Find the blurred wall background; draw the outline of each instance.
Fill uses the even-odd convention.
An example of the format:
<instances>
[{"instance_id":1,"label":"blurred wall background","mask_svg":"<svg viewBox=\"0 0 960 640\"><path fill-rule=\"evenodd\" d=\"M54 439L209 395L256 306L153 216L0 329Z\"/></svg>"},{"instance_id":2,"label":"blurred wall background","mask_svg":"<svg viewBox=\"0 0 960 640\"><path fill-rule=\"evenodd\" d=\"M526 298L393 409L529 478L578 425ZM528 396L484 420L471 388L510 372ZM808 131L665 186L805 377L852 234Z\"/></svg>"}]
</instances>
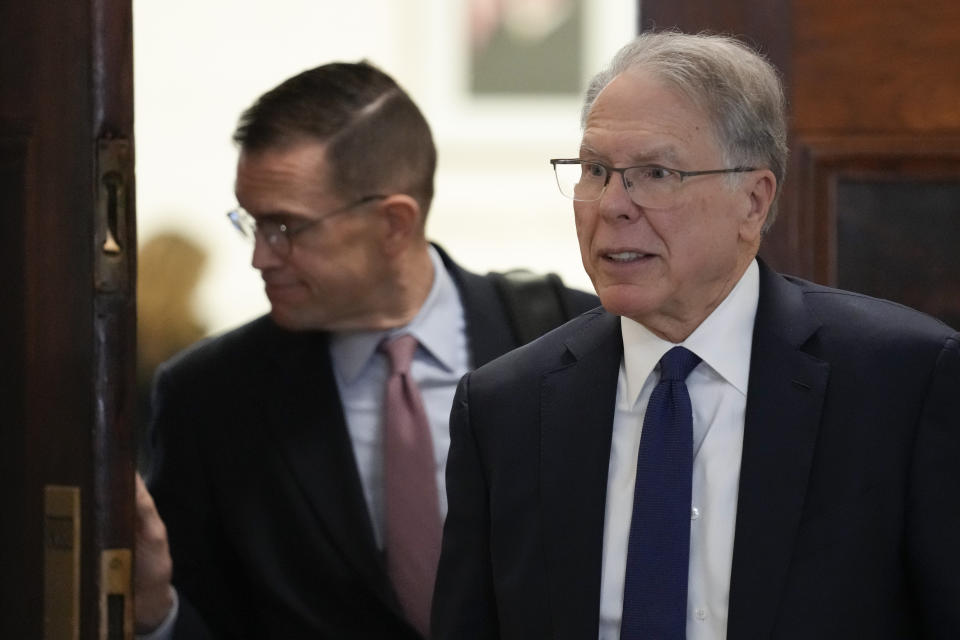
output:
<instances>
[{"instance_id":1,"label":"blurred wall background","mask_svg":"<svg viewBox=\"0 0 960 640\"><path fill-rule=\"evenodd\" d=\"M203 0L134 0L134 28L138 230L141 248L157 234L175 232L197 243L206 254L206 266L191 301L198 325L213 334L241 323L269 309L258 274L250 265L250 248L229 226L224 214L234 203L233 184L236 155L230 137L239 114L259 95L300 70L330 61L367 59L394 76L420 106L433 127L439 153L436 197L428 219L427 233L466 267L481 272L521 266L558 272L568 283L588 289L592 288L581 268L570 203L557 193L548 159L578 154L580 105L584 84L636 30L636 0L353 0L348 3L319 0Z\"/></svg>"}]
</instances>

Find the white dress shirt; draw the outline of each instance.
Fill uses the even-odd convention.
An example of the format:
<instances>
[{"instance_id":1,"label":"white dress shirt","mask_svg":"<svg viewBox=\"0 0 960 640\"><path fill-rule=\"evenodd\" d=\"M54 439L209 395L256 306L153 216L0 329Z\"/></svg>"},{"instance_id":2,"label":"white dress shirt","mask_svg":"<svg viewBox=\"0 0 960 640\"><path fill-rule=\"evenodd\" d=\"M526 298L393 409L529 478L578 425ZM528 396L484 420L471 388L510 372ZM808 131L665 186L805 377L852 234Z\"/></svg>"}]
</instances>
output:
<instances>
[{"instance_id":1,"label":"white dress shirt","mask_svg":"<svg viewBox=\"0 0 960 640\"><path fill-rule=\"evenodd\" d=\"M730 294L681 345L703 359L687 378L693 414L693 469L686 637L690 640L720 640L726 637L729 591L752 335L759 294L759 269L754 260ZM659 359L673 346L630 319L621 318L624 353L619 375L608 478L603 547L599 640L619 640L627 553L639 444L647 403L659 377Z\"/></svg>"}]
</instances>

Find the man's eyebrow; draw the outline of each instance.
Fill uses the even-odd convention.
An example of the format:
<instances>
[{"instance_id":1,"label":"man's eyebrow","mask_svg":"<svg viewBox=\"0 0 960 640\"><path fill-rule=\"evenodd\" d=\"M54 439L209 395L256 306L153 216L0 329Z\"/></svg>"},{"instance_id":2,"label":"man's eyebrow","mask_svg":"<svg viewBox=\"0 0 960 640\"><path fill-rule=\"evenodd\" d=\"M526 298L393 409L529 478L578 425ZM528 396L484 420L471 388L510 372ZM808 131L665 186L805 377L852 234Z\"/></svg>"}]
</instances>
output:
<instances>
[{"instance_id":1,"label":"man's eyebrow","mask_svg":"<svg viewBox=\"0 0 960 640\"><path fill-rule=\"evenodd\" d=\"M679 156L675 147L672 145L668 145L654 146L637 153L633 153L629 155L630 160L627 166L637 166L651 164L664 164L672 166L679 162ZM594 158L600 160L607 160L609 157L605 154L597 151L589 145L581 145L580 152L581 158Z\"/></svg>"},{"instance_id":2,"label":"man's eyebrow","mask_svg":"<svg viewBox=\"0 0 960 640\"><path fill-rule=\"evenodd\" d=\"M309 220L309 217L285 211L276 210L259 213L250 213L257 221L265 221L281 223L285 223L294 222L302 220Z\"/></svg>"},{"instance_id":3,"label":"man's eyebrow","mask_svg":"<svg viewBox=\"0 0 960 640\"><path fill-rule=\"evenodd\" d=\"M631 162L638 164L652 164L665 163L674 166L679 160L679 156L675 147L668 144L659 146L652 147L637 155L631 155Z\"/></svg>"}]
</instances>

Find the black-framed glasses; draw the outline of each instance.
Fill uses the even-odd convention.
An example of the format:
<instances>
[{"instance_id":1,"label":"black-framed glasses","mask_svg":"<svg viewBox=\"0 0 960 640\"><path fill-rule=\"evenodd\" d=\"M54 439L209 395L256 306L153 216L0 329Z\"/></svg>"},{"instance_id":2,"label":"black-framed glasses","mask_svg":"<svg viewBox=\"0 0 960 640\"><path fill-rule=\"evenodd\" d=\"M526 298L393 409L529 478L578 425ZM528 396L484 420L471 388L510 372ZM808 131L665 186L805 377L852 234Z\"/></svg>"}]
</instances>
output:
<instances>
[{"instance_id":1,"label":"black-framed glasses","mask_svg":"<svg viewBox=\"0 0 960 640\"><path fill-rule=\"evenodd\" d=\"M601 198L613 174L620 173L624 188L634 203L648 208L668 208L675 205L683 182L686 178L705 175L749 172L757 169L750 167L741 167L693 171L684 171L656 165L642 165L618 168L608 166L598 162L575 159L551 159L560 192L565 196L576 201L595 201Z\"/></svg>"},{"instance_id":2,"label":"black-framed glasses","mask_svg":"<svg viewBox=\"0 0 960 640\"><path fill-rule=\"evenodd\" d=\"M268 218L258 220L244 209L238 206L226 214L233 226L242 236L250 241L254 242L258 234L279 257L286 257L291 253L293 241L296 236L333 217L353 210L363 204L388 197L381 194L375 194L362 197L343 206L327 212L319 217L297 223L287 224Z\"/></svg>"}]
</instances>

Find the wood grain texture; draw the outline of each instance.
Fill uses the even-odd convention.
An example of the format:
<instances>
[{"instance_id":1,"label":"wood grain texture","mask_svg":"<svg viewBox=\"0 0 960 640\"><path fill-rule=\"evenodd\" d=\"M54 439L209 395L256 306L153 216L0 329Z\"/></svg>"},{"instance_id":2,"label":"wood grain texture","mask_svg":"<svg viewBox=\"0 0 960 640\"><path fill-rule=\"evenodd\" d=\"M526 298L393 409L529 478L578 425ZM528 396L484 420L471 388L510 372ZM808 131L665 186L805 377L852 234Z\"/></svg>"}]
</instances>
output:
<instances>
[{"instance_id":1,"label":"wood grain texture","mask_svg":"<svg viewBox=\"0 0 960 640\"><path fill-rule=\"evenodd\" d=\"M873 133L934 132L960 129L960 55L960 4L952 0L891 0L884 2L865 0L806 0L794 3L794 54L793 126L797 132L832 131L847 133Z\"/></svg>"}]
</instances>

